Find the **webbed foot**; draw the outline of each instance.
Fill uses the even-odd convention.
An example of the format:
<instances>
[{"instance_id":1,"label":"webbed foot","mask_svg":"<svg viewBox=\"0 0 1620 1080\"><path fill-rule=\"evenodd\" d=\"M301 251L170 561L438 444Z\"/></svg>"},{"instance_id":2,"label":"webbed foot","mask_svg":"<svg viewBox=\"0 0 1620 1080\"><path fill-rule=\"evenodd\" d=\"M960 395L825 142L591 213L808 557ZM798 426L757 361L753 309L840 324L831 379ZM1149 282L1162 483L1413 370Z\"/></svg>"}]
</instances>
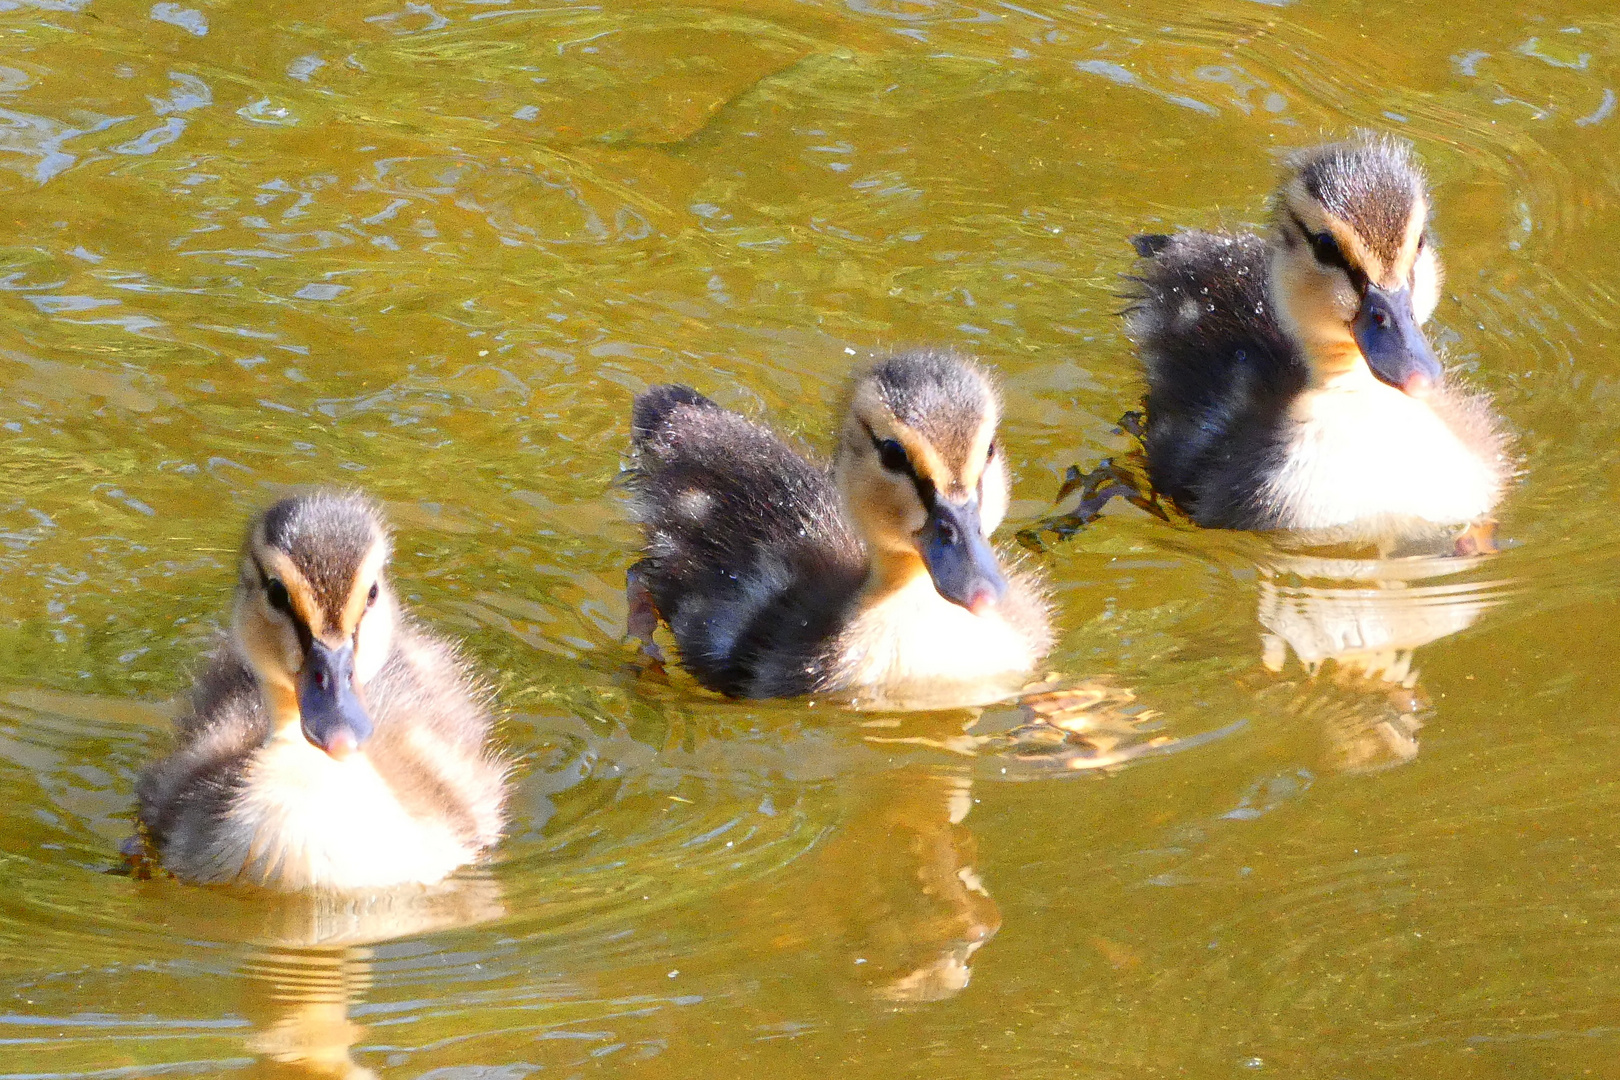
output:
<instances>
[{"instance_id":1,"label":"webbed foot","mask_svg":"<svg viewBox=\"0 0 1620 1080\"><path fill-rule=\"evenodd\" d=\"M1078 490L1080 497L1075 506L1067 512L1043 518L1016 535L1020 543L1033 550L1043 550L1041 533L1050 532L1060 540L1067 540L1095 520L1109 501L1118 497L1165 521L1171 520L1169 513L1161 504L1146 474L1145 465L1139 454L1133 453L1122 459L1107 458L1089 473L1081 473L1077 466L1071 466L1054 501L1060 503ZM1123 422L1136 414L1127 414Z\"/></svg>"},{"instance_id":2,"label":"webbed foot","mask_svg":"<svg viewBox=\"0 0 1620 1080\"><path fill-rule=\"evenodd\" d=\"M1454 548L1456 556L1468 556L1497 553L1500 549L1496 539L1496 521L1484 521L1472 524L1456 537Z\"/></svg>"},{"instance_id":3,"label":"webbed foot","mask_svg":"<svg viewBox=\"0 0 1620 1080\"><path fill-rule=\"evenodd\" d=\"M107 872L119 876L126 876L138 880L151 880L159 864L144 826L138 824L136 833L123 841L120 846L121 862L116 866L109 868Z\"/></svg>"},{"instance_id":4,"label":"webbed foot","mask_svg":"<svg viewBox=\"0 0 1620 1080\"><path fill-rule=\"evenodd\" d=\"M651 592L644 580L638 564L627 571L626 578L627 620L625 642L639 641L638 653L642 670L647 673L662 674L665 659L662 651L656 643L654 636L662 617Z\"/></svg>"}]
</instances>

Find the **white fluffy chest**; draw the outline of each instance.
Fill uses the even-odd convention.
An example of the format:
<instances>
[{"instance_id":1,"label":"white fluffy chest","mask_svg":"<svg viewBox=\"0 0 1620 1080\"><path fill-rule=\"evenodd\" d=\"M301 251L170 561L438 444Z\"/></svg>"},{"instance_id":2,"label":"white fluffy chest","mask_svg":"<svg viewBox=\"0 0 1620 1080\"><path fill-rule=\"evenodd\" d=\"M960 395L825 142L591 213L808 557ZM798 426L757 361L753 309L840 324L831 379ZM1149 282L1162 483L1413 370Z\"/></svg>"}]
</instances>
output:
<instances>
[{"instance_id":1,"label":"white fluffy chest","mask_svg":"<svg viewBox=\"0 0 1620 1080\"><path fill-rule=\"evenodd\" d=\"M459 839L444 824L415 817L406 810L363 752L337 761L299 737L275 739L256 755L246 774L243 792L231 810L229 827L223 833L216 863L224 880L242 880L282 889L322 888L352 890L435 883L475 856L477 850Z\"/></svg>"},{"instance_id":2,"label":"white fluffy chest","mask_svg":"<svg viewBox=\"0 0 1620 1080\"><path fill-rule=\"evenodd\" d=\"M993 611L979 616L941 597L927 576L922 575L865 611L843 635L836 680L845 688L894 687L923 683L983 683L1029 672L1037 658L1027 637Z\"/></svg>"},{"instance_id":3,"label":"white fluffy chest","mask_svg":"<svg viewBox=\"0 0 1620 1080\"><path fill-rule=\"evenodd\" d=\"M1457 525L1485 517L1498 500L1500 481L1492 465L1478 457L1425 403L1381 384L1343 389L1330 388L1304 395L1296 406L1284 466L1266 484L1261 495L1277 512L1281 526L1294 529L1335 529L1354 524L1414 519L1436 525Z\"/></svg>"}]
</instances>

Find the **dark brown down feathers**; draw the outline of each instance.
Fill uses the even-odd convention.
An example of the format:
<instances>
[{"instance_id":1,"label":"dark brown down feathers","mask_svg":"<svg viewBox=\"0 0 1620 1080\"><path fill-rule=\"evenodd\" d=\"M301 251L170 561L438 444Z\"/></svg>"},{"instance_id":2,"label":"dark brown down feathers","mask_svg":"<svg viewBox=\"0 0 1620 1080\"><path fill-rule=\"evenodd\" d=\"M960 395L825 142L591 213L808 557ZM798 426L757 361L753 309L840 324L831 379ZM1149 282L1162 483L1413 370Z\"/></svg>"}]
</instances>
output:
<instances>
[{"instance_id":1,"label":"dark brown down feathers","mask_svg":"<svg viewBox=\"0 0 1620 1080\"><path fill-rule=\"evenodd\" d=\"M1299 152L1290 161L1307 193L1327 211L1350 225L1369 249L1386 265L1395 263L1406 237L1406 230L1415 205L1424 198L1425 181L1407 143L1385 137L1359 141L1334 143Z\"/></svg>"},{"instance_id":2,"label":"dark brown down feathers","mask_svg":"<svg viewBox=\"0 0 1620 1080\"><path fill-rule=\"evenodd\" d=\"M361 564L377 540L386 539L376 509L364 498L347 492L315 491L297 498L283 499L271 507L261 516L263 542L285 553L311 587L328 626L337 626Z\"/></svg>"}]
</instances>

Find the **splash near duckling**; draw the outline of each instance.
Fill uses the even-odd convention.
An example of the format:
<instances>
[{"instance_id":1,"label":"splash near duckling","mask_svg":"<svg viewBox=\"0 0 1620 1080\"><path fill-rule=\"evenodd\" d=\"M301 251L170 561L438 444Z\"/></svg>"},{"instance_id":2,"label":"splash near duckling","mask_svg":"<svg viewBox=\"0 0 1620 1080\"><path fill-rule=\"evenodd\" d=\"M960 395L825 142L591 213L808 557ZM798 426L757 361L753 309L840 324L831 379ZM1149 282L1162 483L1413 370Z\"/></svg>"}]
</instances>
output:
<instances>
[{"instance_id":1,"label":"splash near duckling","mask_svg":"<svg viewBox=\"0 0 1620 1080\"><path fill-rule=\"evenodd\" d=\"M1138 346L1147 382L1142 443L1151 488L1202 527L1289 531L1319 542L1377 542L1444 535L1487 525L1514 471L1507 437L1488 399L1443 368L1423 329L1440 300L1441 266L1431 230L1428 185L1407 144L1391 138L1367 135L1298 152L1290 158L1267 236L1196 231L1133 238L1141 263L1126 315L1128 333Z\"/></svg>"},{"instance_id":2,"label":"splash near duckling","mask_svg":"<svg viewBox=\"0 0 1620 1080\"><path fill-rule=\"evenodd\" d=\"M1010 490L1005 456L995 438L1000 406L989 379L977 366L951 353L918 350L891 356L856 376L847 395L835 459L830 469L809 460L768 429L727 410L684 386L657 386L635 399L632 426L631 507L646 532L642 559L629 571L631 630L649 644L659 620L670 626L685 668L705 687L731 696L754 698L846 691L882 696L891 704L922 687L954 704L990 700L1014 691L1050 647L1052 638L1044 593L1034 577L1007 565L988 540L1006 512Z\"/></svg>"},{"instance_id":3,"label":"splash near duckling","mask_svg":"<svg viewBox=\"0 0 1620 1080\"><path fill-rule=\"evenodd\" d=\"M378 889L407 884L433 885L495 843L501 833L506 767L488 747L492 723L482 687L450 646L408 618L386 576L391 540L377 508L355 494L319 491L283 499L254 519L242 556L228 640L204 671L179 722L176 748L142 772L137 790L141 834L163 868L188 881L251 884L285 891Z\"/></svg>"}]
</instances>

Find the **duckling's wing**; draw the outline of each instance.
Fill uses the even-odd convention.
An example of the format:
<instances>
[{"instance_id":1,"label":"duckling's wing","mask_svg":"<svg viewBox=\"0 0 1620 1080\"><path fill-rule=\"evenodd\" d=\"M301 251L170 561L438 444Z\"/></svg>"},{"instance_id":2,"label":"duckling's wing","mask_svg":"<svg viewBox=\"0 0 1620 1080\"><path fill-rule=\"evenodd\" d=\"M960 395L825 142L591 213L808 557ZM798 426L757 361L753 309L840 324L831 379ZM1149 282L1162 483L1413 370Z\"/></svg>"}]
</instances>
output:
<instances>
[{"instance_id":1,"label":"duckling's wing","mask_svg":"<svg viewBox=\"0 0 1620 1080\"><path fill-rule=\"evenodd\" d=\"M1275 321L1267 295L1269 264L1266 246L1258 236L1189 231L1170 236L1142 236L1132 242L1143 259L1127 311L1127 331L1138 345L1148 380L1146 452L1153 484L1202 525L1244 528L1264 527L1264 509L1254 501L1263 477L1280 457L1282 432L1287 406L1306 386L1305 364Z\"/></svg>"},{"instance_id":2,"label":"duckling's wing","mask_svg":"<svg viewBox=\"0 0 1620 1080\"><path fill-rule=\"evenodd\" d=\"M269 732L269 721L256 680L245 664L223 647L198 680L189 709L178 720L175 748L166 756L145 766L136 783L138 819L163 856L164 864L183 877L206 880L213 877L214 837L238 793L249 758L262 745Z\"/></svg>"},{"instance_id":3,"label":"duckling's wing","mask_svg":"<svg viewBox=\"0 0 1620 1080\"><path fill-rule=\"evenodd\" d=\"M488 707L489 690L451 644L404 616L395 630L394 648L376 675L366 685L367 706L375 722L374 736L364 745L368 757L395 797L418 821L433 823L474 852L497 842L502 828L508 764L489 744L494 721Z\"/></svg>"},{"instance_id":4,"label":"duckling's wing","mask_svg":"<svg viewBox=\"0 0 1620 1080\"><path fill-rule=\"evenodd\" d=\"M635 514L646 530L645 557L634 569L674 634L685 666L707 687L736 697L794 696L814 689L822 674L822 655L863 581L865 568L860 545L845 523L839 497L828 476L767 429L723 408L686 387L661 385L637 398L632 416L634 464L627 477Z\"/></svg>"}]
</instances>

